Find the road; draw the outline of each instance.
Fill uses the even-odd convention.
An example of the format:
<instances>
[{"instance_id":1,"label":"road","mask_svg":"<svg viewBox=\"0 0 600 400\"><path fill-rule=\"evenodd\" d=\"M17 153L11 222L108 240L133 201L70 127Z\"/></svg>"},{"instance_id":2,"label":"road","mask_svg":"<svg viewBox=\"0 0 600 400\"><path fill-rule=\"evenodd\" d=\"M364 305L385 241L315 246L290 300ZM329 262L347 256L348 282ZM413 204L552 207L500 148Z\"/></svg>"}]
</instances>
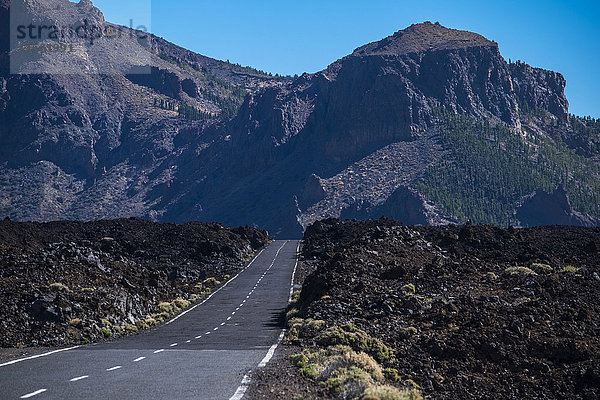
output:
<instances>
[{"instance_id":1,"label":"road","mask_svg":"<svg viewBox=\"0 0 600 400\"><path fill-rule=\"evenodd\" d=\"M282 335L282 317L289 299L292 276L296 263L298 241L275 241L256 256L247 268L204 302L191 308L169 323L139 334L110 343L82 346L34 358L15 360L10 363L0 363L0 400L25 398L40 399L162 399L183 400L238 399L242 397L247 385L246 373L268 361Z\"/></svg>"}]
</instances>

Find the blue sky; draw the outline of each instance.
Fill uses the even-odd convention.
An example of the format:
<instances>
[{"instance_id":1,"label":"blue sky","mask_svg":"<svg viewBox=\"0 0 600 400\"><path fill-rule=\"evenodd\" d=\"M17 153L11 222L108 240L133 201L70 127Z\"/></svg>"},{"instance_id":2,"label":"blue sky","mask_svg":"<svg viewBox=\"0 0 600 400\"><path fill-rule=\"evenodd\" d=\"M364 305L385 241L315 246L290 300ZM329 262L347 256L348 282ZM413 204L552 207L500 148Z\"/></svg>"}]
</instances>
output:
<instances>
[{"instance_id":1,"label":"blue sky","mask_svg":"<svg viewBox=\"0 0 600 400\"><path fill-rule=\"evenodd\" d=\"M567 80L567 95L572 113L600 117L600 6L599 0L468 1L413 0L409 1L357 0L254 1L242 0L177 0L173 1L145 0L94 0L95 4L104 12L107 20L128 25L130 18L149 26L153 33L183 47L211 57L251 66L270 72L290 75L319 71L335 60L348 54L361 45L378 40L412 24L428 20L448 27L473 31L499 43L500 51L506 59L521 60L534 66L561 72ZM151 2L151 23L148 10Z\"/></svg>"}]
</instances>

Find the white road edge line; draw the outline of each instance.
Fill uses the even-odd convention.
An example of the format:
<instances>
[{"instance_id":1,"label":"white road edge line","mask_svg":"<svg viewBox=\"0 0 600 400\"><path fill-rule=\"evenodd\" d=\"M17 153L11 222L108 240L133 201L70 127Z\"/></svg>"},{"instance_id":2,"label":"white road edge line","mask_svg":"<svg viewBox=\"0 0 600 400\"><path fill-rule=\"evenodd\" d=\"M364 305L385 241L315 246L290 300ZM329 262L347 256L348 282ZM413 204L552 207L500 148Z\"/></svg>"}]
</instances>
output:
<instances>
[{"instance_id":1,"label":"white road edge line","mask_svg":"<svg viewBox=\"0 0 600 400\"><path fill-rule=\"evenodd\" d=\"M228 285L228 284L234 280L242 273L250 267L254 262L262 253L264 250L263 248L250 262L246 267L232 278L228 280L225 284L215 291L210 294L209 296L200 303L186 310L169 321L164 325L168 325L206 302L213 296Z\"/></svg>"},{"instance_id":2,"label":"white road edge line","mask_svg":"<svg viewBox=\"0 0 600 400\"><path fill-rule=\"evenodd\" d=\"M258 368L262 368L266 366L267 364L272 358L275 352L275 351L283 339L286 331L284 328L281 333L276 343L271 346L268 351L266 355L261 361L258 365Z\"/></svg>"},{"instance_id":3,"label":"white road edge line","mask_svg":"<svg viewBox=\"0 0 600 400\"><path fill-rule=\"evenodd\" d=\"M47 391L47 389L40 389L38 390L33 392L22 396L19 398L23 399L30 398L39 394Z\"/></svg>"},{"instance_id":4,"label":"white road edge line","mask_svg":"<svg viewBox=\"0 0 600 400\"><path fill-rule=\"evenodd\" d=\"M88 375L85 375L81 376L70 379L70 382L74 382L85 379L89 377Z\"/></svg>"},{"instance_id":5,"label":"white road edge line","mask_svg":"<svg viewBox=\"0 0 600 400\"><path fill-rule=\"evenodd\" d=\"M38 358L61 352L72 350L77 348L81 346L74 346L72 347L66 348L52 351L45 353L32 356L14 360L0 364L0 367L2 367L18 363L24 361Z\"/></svg>"},{"instance_id":6,"label":"white road edge line","mask_svg":"<svg viewBox=\"0 0 600 400\"><path fill-rule=\"evenodd\" d=\"M248 375L244 375L244 376L240 385L237 389L233 396L231 396L229 400L241 400L245 394L248 388L250 383L250 379Z\"/></svg>"},{"instance_id":7,"label":"white road edge line","mask_svg":"<svg viewBox=\"0 0 600 400\"><path fill-rule=\"evenodd\" d=\"M106 371L112 371L117 370L123 367L121 366L116 366L106 369Z\"/></svg>"},{"instance_id":8,"label":"white road edge line","mask_svg":"<svg viewBox=\"0 0 600 400\"><path fill-rule=\"evenodd\" d=\"M272 359L276 349L283 339L286 331L287 330L283 329L276 343L270 347L265 357L261 361L258 365L259 369L263 367ZM250 383L250 379L248 375L245 375L240 385L234 394L229 400L241 400L245 394L248 388ZM291 301L293 290L295 275L298 263L298 255L300 244L299 240L296 252L297 257L295 265L293 270L291 284L290 294L288 302ZM286 241L279 250L288 242ZM280 252L278 250L277 254Z\"/></svg>"}]
</instances>

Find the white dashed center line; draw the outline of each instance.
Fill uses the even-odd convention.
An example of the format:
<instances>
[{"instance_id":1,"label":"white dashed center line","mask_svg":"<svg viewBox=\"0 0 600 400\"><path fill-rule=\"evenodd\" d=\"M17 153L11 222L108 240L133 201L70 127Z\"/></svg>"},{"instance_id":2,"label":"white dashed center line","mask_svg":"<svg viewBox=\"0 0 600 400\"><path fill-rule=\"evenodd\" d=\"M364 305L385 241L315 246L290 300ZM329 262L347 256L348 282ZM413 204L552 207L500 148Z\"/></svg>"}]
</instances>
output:
<instances>
[{"instance_id":1,"label":"white dashed center line","mask_svg":"<svg viewBox=\"0 0 600 400\"><path fill-rule=\"evenodd\" d=\"M216 327L212 330L215 331L216 331L220 328Z\"/></svg>"},{"instance_id":2,"label":"white dashed center line","mask_svg":"<svg viewBox=\"0 0 600 400\"><path fill-rule=\"evenodd\" d=\"M212 332L209 331L204 334L207 335L208 335Z\"/></svg>"},{"instance_id":3,"label":"white dashed center line","mask_svg":"<svg viewBox=\"0 0 600 400\"><path fill-rule=\"evenodd\" d=\"M203 336L201 335L197 336L196 335L195 339L199 339Z\"/></svg>"},{"instance_id":4,"label":"white dashed center line","mask_svg":"<svg viewBox=\"0 0 600 400\"><path fill-rule=\"evenodd\" d=\"M40 389L38 390L33 392L22 396L19 398L24 399L30 398L32 397L47 391L47 389Z\"/></svg>"},{"instance_id":5,"label":"white dashed center line","mask_svg":"<svg viewBox=\"0 0 600 400\"><path fill-rule=\"evenodd\" d=\"M191 343L191 340L187 340L186 343Z\"/></svg>"},{"instance_id":6,"label":"white dashed center line","mask_svg":"<svg viewBox=\"0 0 600 400\"><path fill-rule=\"evenodd\" d=\"M164 349L160 349L155 351L152 353L156 354L164 351Z\"/></svg>"},{"instance_id":7,"label":"white dashed center line","mask_svg":"<svg viewBox=\"0 0 600 400\"><path fill-rule=\"evenodd\" d=\"M225 322L223 322L219 325L222 326L226 325L225 324Z\"/></svg>"},{"instance_id":8,"label":"white dashed center line","mask_svg":"<svg viewBox=\"0 0 600 400\"><path fill-rule=\"evenodd\" d=\"M172 347L179 345L178 344L178 343L174 343L169 346Z\"/></svg>"},{"instance_id":9,"label":"white dashed center line","mask_svg":"<svg viewBox=\"0 0 600 400\"><path fill-rule=\"evenodd\" d=\"M88 378L90 376L84 375L82 376L81 376L70 379L70 382L74 382Z\"/></svg>"},{"instance_id":10,"label":"white dashed center line","mask_svg":"<svg viewBox=\"0 0 600 400\"><path fill-rule=\"evenodd\" d=\"M138 362L145 359L147 357L139 357L134 360L132 361L134 362Z\"/></svg>"},{"instance_id":11,"label":"white dashed center line","mask_svg":"<svg viewBox=\"0 0 600 400\"><path fill-rule=\"evenodd\" d=\"M122 366L116 366L106 369L106 371L112 371L122 368Z\"/></svg>"},{"instance_id":12,"label":"white dashed center line","mask_svg":"<svg viewBox=\"0 0 600 400\"><path fill-rule=\"evenodd\" d=\"M232 317L230 315L227 319L227 321L231 320Z\"/></svg>"}]
</instances>

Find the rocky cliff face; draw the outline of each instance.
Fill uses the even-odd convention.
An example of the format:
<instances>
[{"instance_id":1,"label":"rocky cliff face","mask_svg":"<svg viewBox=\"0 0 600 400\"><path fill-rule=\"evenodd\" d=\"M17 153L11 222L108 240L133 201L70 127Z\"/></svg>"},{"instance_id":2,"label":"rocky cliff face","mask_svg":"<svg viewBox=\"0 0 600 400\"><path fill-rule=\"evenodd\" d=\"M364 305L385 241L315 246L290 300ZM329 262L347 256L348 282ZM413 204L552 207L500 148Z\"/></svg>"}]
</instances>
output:
<instances>
[{"instance_id":1,"label":"rocky cliff face","mask_svg":"<svg viewBox=\"0 0 600 400\"><path fill-rule=\"evenodd\" d=\"M254 71L203 57L153 37L145 41L124 41L125 50L141 56L119 65L123 72L109 75L80 74L76 76L9 74L0 75L0 212L17 219L107 218L133 215L160 221L218 220L226 224L245 224L263 226L276 235L298 236L306 225L320 218L353 215L350 210L401 210L421 223L426 210L426 222L455 220L452 210L467 199L457 198L453 208L418 191L419 184L434 169L456 164L447 143L440 140L441 113L464 117L490 127L504 127L521 136L524 144L535 149L538 141L548 139L560 153L565 145L578 151L577 164L589 170L588 178L598 176L595 145L589 130L575 129L563 91L565 83L560 74L506 62L499 53L497 44L475 34L426 23L412 26L378 42L368 44L316 74L305 74L295 79L275 79ZM583 206L588 213L598 208L593 199L574 198L574 208ZM99 13L63 0L49 0L80 13ZM520 199L497 197L489 201L508 203L514 215ZM556 173L543 182L557 186L563 178ZM487 142L507 147L481 128ZM110 60L124 58L117 50L104 53ZM64 68L81 67L63 59ZM403 189L417 197L398 196ZM135 68L147 69L148 74L135 74ZM559 170L548 160L547 171ZM577 183L592 190L590 181ZM478 222L488 222L484 212ZM529 193L541 187L526 187Z\"/></svg>"}]
</instances>

